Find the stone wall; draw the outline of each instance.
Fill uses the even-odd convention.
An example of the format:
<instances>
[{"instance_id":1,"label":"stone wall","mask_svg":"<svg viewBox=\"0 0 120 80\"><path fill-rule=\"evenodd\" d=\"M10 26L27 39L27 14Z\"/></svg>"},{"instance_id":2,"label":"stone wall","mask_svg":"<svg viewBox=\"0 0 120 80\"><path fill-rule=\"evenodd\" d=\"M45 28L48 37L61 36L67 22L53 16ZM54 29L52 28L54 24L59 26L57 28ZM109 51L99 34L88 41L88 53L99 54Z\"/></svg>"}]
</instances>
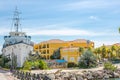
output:
<instances>
[{"instance_id":1,"label":"stone wall","mask_svg":"<svg viewBox=\"0 0 120 80\"><path fill-rule=\"evenodd\" d=\"M80 71L76 72L61 72L61 70L56 71L58 72L52 73L46 73L34 74L27 72L17 71L13 71L13 75L19 79L22 80L105 80L111 78L120 78L120 69L119 69L115 71L105 70L91 71L86 71L78 72Z\"/></svg>"}]
</instances>

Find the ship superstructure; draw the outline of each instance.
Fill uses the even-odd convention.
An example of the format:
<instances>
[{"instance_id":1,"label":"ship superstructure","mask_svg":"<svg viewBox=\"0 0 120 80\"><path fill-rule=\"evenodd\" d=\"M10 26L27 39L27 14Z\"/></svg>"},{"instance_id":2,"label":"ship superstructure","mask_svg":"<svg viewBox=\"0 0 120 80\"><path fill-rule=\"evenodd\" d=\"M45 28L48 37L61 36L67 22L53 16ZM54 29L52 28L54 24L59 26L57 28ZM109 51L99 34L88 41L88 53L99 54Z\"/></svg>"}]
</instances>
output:
<instances>
[{"instance_id":1,"label":"ship superstructure","mask_svg":"<svg viewBox=\"0 0 120 80\"><path fill-rule=\"evenodd\" d=\"M18 9L16 8L14 13L13 22L14 23L13 26L14 30L12 32L12 29L8 36L4 36L4 38L5 42L4 42L2 51L3 55L8 56L6 55L10 55L10 57L11 59L13 55L15 55L17 59L17 65L18 67L22 67L23 64L26 59L27 56L28 58L28 54L32 51L33 51L33 42L31 40L31 36L27 36L25 32L20 31L20 21Z\"/></svg>"}]
</instances>

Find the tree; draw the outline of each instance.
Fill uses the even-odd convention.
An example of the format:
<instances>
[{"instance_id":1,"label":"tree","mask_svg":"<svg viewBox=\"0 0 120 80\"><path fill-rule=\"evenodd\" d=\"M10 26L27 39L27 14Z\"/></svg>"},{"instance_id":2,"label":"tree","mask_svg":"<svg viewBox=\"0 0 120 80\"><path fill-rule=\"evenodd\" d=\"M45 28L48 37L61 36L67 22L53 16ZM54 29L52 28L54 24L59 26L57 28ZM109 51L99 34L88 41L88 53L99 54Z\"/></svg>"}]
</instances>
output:
<instances>
[{"instance_id":1,"label":"tree","mask_svg":"<svg viewBox=\"0 0 120 80\"><path fill-rule=\"evenodd\" d=\"M120 59L120 47L118 47L118 52L117 50L118 53L117 54Z\"/></svg>"},{"instance_id":2,"label":"tree","mask_svg":"<svg viewBox=\"0 0 120 80\"><path fill-rule=\"evenodd\" d=\"M38 60L42 58L38 52L37 51L34 55L32 52L30 52L28 58L28 60L33 61Z\"/></svg>"},{"instance_id":3,"label":"tree","mask_svg":"<svg viewBox=\"0 0 120 80\"><path fill-rule=\"evenodd\" d=\"M111 57L115 57L117 55L113 54L116 52L116 47L114 45L111 47L112 55Z\"/></svg>"},{"instance_id":4,"label":"tree","mask_svg":"<svg viewBox=\"0 0 120 80\"><path fill-rule=\"evenodd\" d=\"M112 55L112 53L111 49L107 49L108 59L110 59Z\"/></svg>"},{"instance_id":5,"label":"tree","mask_svg":"<svg viewBox=\"0 0 120 80\"><path fill-rule=\"evenodd\" d=\"M48 69L47 63L45 61L41 60L42 58L37 51L35 54L30 53L26 61L24 62L23 69L27 70L36 69Z\"/></svg>"},{"instance_id":6,"label":"tree","mask_svg":"<svg viewBox=\"0 0 120 80\"><path fill-rule=\"evenodd\" d=\"M80 60L78 66L81 68L87 68L96 67L97 65L97 59L95 55L94 55L92 51L86 50L88 51L86 51L81 55Z\"/></svg>"},{"instance_id":7,"label":"tree","mask_svg":"<svg viewBox=\"0 0 120 80\"><path fill-rule=\"evenodd\" d=\"M95 50L94 48L94 53L95 53L99 61L101 60L101 56L100 58L101 51L100 48L96 48Z\"/></svg>"},{"instance_id":8,"label":"tree","mask_svg":"<svg viewBox=\"0 0 120 80\"><path fill-rule=\"evenodd\" d=\"M79 47L79 53L82 54L84 52L84 48L83 47Z\"/></svg>"},{"instance_id":9,"label":"tree","mask_svg":"<svg viewBox=\"0 0 120 80\"><path fill-rule=\"evenodd\" d=\"M79 47L79 52L82 53L84 52L84 48L83 47Z\"/></svg>"},{"instance_id":10,"label":"tree","mask_svg":"<svg viewBox=\"0 0 120 80\"><path fill-rule=\"evenodd\" d=\"M105 46L102 46L101 50L102 56L102 58L105 58L106 57L106 53L107 51Z\"/></svg>"},{"instance_id":11,"label":"tree","mask_svg":"<svg viewBox=\"0 0 120 80\"><path fill-rule=\"evenodd\" d=\"M50 56L51 59L60 59L61 54L60 56L60 49L62 48L58 48L58 49L54 51L53 55Z\"/></svg>"},{"instance_id":12,"label":"tree","mask_svg":"<svg viewBox=\"0 0 120 80\"><path fill-rule=\"evenodd\" d=\"M11 62L10 64L11 60L10 57L6 56L5 57L2 53L0 56L0 66L6 68L10 68Z\"/></svg>"}]
</instances>

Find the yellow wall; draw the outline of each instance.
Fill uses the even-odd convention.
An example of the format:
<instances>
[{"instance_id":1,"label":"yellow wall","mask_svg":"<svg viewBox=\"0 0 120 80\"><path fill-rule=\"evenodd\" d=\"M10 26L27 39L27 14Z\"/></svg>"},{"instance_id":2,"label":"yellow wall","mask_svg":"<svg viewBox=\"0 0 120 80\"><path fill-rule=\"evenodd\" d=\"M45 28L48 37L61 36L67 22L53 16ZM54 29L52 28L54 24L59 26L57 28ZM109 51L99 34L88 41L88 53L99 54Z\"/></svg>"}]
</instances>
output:
<instances>
[{"instance_id":1,"label":"yellow wall","mask_svg":"<svg viewBox=\"0 0 120 80\"><path fill-rule=\"evenodd\" d=\"M63 59L67 61L67 62L71 62L78 63L80 54L78 48L64 48L60 50L61 55L61 59Z\"/></svg>"},{"instance_id":2,"label":"yellow wall","mask_svg":"<svg viewBox=\"0 0 120 80\"><path fill-rule=\"evenodd\" d=\"M92 42L91 41L88 45L87 42L83 41L85 42L79 42L75 41L77 42L73 41L59 41L61 40L57 41L51 40L52 41L47 41L39 43L40 44L35 44L34 46L34 50L37 51L39 51L42 57L47 58L45 59L50 59L50 56L53 55L54 51L61 47L63 48L76 47L81 47L85 48L89 47L94 48L94 43ZM74 55L78 53L76 52L69 52L69 55L75 54ZM67 54L66 52L65 54Z\"/></svg>"},{"instance_id":3,"label":"yellow wall","mask_svg":"<svg viewBox=\"0 0 120 80\"><path fill-rule=\"evenodd\" d=\"M65 43L40 43L39 45L35 45L34 49L35 51L39 51L41 54L41 56L46 58L49 59L50 57L54 52L56 50L61 47L67 47L67 44Z\"/></svg>"}]
</instances>

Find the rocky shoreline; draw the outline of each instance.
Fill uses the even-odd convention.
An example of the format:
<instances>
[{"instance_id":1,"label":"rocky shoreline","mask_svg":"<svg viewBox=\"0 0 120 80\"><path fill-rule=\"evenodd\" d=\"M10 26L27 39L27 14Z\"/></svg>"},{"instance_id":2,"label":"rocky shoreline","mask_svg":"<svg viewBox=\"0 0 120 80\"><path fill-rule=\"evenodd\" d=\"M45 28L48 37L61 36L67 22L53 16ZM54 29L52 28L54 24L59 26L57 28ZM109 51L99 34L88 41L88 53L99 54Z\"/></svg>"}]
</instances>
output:
<instances>
[{"instance_id":1,"label":"rocky shoreline","mask_svg":"<svg viewBox=\"0 0 120 80\"><path fill-rule=\"evenodd\" d=\"M78 72L80 71L76 72L59 72L59 71L55 73L43 74L42 73L38 75L41 75L41 80L104 80L112 78L120 78L120 69L115 70L117 71L104 70L90 71L86 71Z\"/></svg>"},{"instance_id":2,"label":"rocky shoreline","mask_svg":"<svg viewBox=\"0 0 120 80\"><path fill-rule=\"evenodd\" d=\"M36 73L38 74L29 72L18 71L15 71L13 74L14 76L21 80L109 80L111 78L120 78L120 68L115 71L105 70L104 69L102 70L95 70L97 71L93 70L92 71L90 70L85 70L81 71L77 70L79 71L66 72L62 72L62 70L58 70L54 73Z\"/></svg>"}]
</instances>

